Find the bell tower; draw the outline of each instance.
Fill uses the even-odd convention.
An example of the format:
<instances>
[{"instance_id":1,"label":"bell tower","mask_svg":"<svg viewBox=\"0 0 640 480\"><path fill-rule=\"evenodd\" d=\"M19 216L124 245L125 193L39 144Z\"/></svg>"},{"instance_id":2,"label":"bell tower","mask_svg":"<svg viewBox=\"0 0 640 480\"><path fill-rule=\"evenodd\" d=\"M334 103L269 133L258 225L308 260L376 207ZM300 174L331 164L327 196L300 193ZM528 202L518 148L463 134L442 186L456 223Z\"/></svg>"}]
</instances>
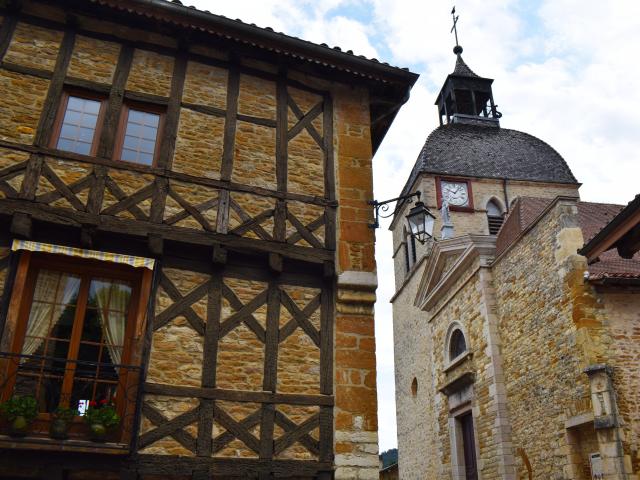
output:
<instances>
[{"instance_id":1,"label":"bell tower","mask_svg":"<svg viewBox=\"0 0 640 480\"><path fill-rule=\"evenodd\" d=\"M499 118L502 116L494 102L491 87L493 79L480 77L471 70L462 58L463 48L458 44L457 25L458 18L455 14L455 7L452 12L453 22L452 32L455 32L456 45L453 50L457 58L454 71L448 75L435 103L438 106L440 125L452 123L483 124L490 126L499 126Z\"/></svg>"}]
</instances>

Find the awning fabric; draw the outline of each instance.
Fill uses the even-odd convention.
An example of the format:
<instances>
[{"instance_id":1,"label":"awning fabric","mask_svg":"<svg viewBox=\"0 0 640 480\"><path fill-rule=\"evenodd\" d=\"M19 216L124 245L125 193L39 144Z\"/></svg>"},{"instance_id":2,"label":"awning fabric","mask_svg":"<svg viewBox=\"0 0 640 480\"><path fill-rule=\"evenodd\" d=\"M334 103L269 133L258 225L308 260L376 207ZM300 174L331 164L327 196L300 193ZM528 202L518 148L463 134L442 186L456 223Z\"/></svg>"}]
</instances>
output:
<instances>
[{"instance_id":1,"label":"awning fabric","mask_svg":"<svg viewBox=\"0 0 640 480\"><path fill-rule=\"evenodd\" d=\"M80 249L71 247L16 239L12 243L11 251L25 250L35 252L41 252L64 255L83 258L129 265L138 268L146 268L153 270L155 262L154 259L133 256L100 251Z\"/></svg>"}]
</instances>

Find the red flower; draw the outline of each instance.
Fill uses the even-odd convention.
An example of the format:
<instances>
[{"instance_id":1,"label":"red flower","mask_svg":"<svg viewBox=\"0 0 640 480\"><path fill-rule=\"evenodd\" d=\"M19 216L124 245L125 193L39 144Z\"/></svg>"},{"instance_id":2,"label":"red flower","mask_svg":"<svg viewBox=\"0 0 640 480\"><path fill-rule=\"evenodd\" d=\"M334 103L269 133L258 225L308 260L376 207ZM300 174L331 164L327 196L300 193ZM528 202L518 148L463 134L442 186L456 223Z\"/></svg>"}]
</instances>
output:
<instances>
[{"instance_id":1,"label":"red flower","mask_svg":"<svg viewBox=\"0 0 640 480\"><path fill-rule=\"evenodd\" d=\"M106 399L102 399L100 402L101 405L106 405L108 402L108 400Z\"/></svg>"},{"instance_id":2,"label":"red flower","mask_svg":"<svg viewBox=\"0 0 640 480\"><path fill-rule=\"evenodd\" d=\"M97 402L95 401L90 401L89 404L90 407L97 407Z\"/></svg>"}]
</instances>

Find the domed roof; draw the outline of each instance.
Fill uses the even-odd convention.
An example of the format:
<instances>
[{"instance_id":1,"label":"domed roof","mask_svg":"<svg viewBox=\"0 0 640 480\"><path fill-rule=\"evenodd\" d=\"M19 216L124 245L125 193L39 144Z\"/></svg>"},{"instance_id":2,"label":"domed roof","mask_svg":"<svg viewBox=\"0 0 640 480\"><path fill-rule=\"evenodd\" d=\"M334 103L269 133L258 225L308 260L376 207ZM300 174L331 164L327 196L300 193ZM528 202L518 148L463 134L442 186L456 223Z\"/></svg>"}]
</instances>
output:
<instances>
[{"instance_id":1,"label":"domed roof","mask_svg":"<svg viewBox=\"0 0 640 480\"><path fill-rule=\"evenodd\" d=\"M578 183L565 161L551 146L534 136L514 130L490 126L451 123L440 126L429 135L418 157L408 181L403 190L403 194L407 193L420 173L491 178L576 184Z\"/></svg>"}]
</instances>

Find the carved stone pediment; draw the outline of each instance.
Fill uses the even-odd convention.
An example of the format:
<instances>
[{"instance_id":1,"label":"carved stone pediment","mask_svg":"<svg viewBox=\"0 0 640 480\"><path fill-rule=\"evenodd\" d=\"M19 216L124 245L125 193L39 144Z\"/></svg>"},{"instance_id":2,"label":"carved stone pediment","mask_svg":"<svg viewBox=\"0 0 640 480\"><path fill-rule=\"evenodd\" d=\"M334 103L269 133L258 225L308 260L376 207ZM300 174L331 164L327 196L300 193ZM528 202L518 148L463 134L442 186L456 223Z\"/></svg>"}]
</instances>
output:
<instances>
[{"instance_id":1,"label":"carved stone pediment","mask_svg":"<svg viewBox=\"0 0 640 480\"><path fill-rule=\"evenodd\" d=\"M433 248L427 261L414 304L423 310L430 310L443 296L447 295L451 286L466 273L475 260L479 257L481 266L489 266L494 258L496 237L485 235L466 235L437 242Z\"/></svg>"}]
</instances>

